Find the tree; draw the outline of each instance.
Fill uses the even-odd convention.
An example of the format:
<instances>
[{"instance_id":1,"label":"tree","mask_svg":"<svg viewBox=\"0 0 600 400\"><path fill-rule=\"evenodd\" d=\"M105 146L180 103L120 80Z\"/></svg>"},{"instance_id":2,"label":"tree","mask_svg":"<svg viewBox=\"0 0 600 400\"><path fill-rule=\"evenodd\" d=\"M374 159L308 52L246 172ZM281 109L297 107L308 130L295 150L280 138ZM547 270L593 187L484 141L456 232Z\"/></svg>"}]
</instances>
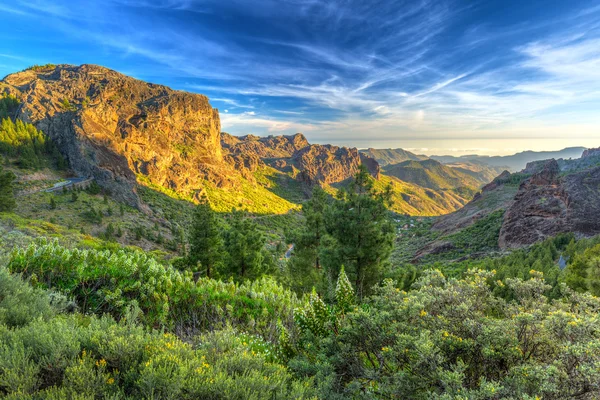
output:
<instances>
[{"instance_id":1,"label":"tree","mask_svg":"<svg viewBox=\"0 0 600 400\"><path fill-rule=\"evenodd\" d=\"M308 290L320 280L322 276L321 261L319 253L322 239L326 234L324 219L325 209L330 203L328 194L318 185L313 188L311 199L304 203L302 207L302 213L304 217L304 223L298 233L292 235L291 239L294 244L294 255L290 260L288 266L290 277L290 283L295 290L302 292Z\"/></svg>"},{"instance_id":2,"label":"tree","mask_svg":"<svg viewBox=\"0 0 600 400\"><path fill-rule=\"evenodd\" d=\"M220 265L223 259L223 240L221 236L222 229L222 224L214 210L212 210L207 198L203 196L199 204L196 206L190 231L190 253L188 257L189 263L195 266L199 264L206 269L206 276L211 277Z\"/></svg>"},{"instance_id":3,"label":"tree","mask_svg":"<svg viewBox=\"0 0 600 400\"><path fill-rule=\"evenodd\" d=\"M322 262L332 281L338 276L342 265L346 266L346 272L353 283L358 296L362 297L370 291L371 287L380 281L392 250L394 238L394 229L386 206L390 199L389 188L379 194L373 187L373 180L365 166L361 166L348 190L341 190L336 200L326 209L324 222L329 237L325 242L321 253L323 258Z\"/></svg>"},{"instance_id":4,"label":"tree","mask_svg":"<svg viewBox=\"0 0 600 400\"><path fill-rule=\"evenodd\" d=\"M53 210L55 210L57 207L56 201L55 201L54 197L51 197L50 202L50 208Z\"/></svg>"},{"instance_id":5,"label":"tree","mask_svg":"<svg viewBox=\"0 0 600 400\"><path fill-rule=\"evenodd\" d=\"M16 178L14 174L10 171L4 172L2 166L0 166L0 212L5 211L12 211L16 207L16 203L14 195L14 188L13 184Z\"/></svg>"},{"instance_id":6,"label":"tree","mask_svg":"<svg viewBox=\"0 0 600 400\"><path fill-rule=\"evenodd\" d=\"M257 224L248 217L242 211L238 211L234 209L230 218L230 227L225 234L225 248L228 256L225 271L231 276L237 276L243 278L255 278L269 271L263 270L266 264L263 264L263 247L265 242L265 238L259 230Z\"/></svg>"}]
</instances>

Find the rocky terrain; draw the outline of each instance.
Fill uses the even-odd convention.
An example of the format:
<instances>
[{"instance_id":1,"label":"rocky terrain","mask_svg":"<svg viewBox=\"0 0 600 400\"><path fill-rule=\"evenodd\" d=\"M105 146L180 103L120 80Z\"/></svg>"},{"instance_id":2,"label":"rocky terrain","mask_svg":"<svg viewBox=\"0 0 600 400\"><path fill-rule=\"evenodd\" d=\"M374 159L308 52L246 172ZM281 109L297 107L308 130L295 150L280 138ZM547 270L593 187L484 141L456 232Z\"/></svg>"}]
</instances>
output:
<instances>
[{"instance_id":1,"label":"rocky terrain","mask_svg":"<svg viewBox=\"0 0 600 400\"><path fill-rule=\"evenodd\" d=\"M543 168L521 184L512 204L507 208L500 233L499 242L499 248L513 248L531 244L562 232L574 232L581 236L590 236L600 233L600 167L596 167L561 176L561 170L556 160L549 160Z\"/></svg>"},{"instance_id":2,"label":"rocky terrain","mask_svg":"<svg viewBox=\"0 0 600 400\"><path fill-rule=\"evenodd\" d=\"M258 168L268 165L280 171L290 172L293 177L308 185L337 183L353 176L361 163L365 163L376 178L379 173L379 166L375 160L361 154L355 149L325 145L310 145L303 135L259 137L251 136L237 137L221 132L219 111L212 108L206 96L173 90L164 86L143 82L103 67L92 65L50 65L30 69L10 75L0 82L0 93L15 95L21 104L13 117L33 124L47 134L56 144L76 175L84 177L92 177L118 199L138 208L144 207L136 193L136 184L142 179L144 183L167 189L187 197L197 198L204 191L207 184L219 190L236 191L244 180L256 185L253 174Z\"/></svg>"},{"instance_id":3,"label":"rocky terrain","mask_svg":"<svg viewBox=\"0 0 600 400\"><path fill-rule=\"evenodd\" d=\"M0 91L15 95L21 102L16 117L33 124L52 138L68 161L72 170L79 176L95 178L99 184L108 189L117 197L136 207L141 206L136 190L136 175L144 175L151 183L179 192L200 191L204 180L210 181L221 187L231 185L231 176L223 160L220 141L220 123L218 111L212 108L205 96L172 90L164 86L147 83L95 65L58 65L45 68L30 69L7 76L0 84Z\"/></svg>"},{"instance_id":4,"label":"rocky terrain","mask_svg":"<svg viewBox=\"0 0 600 400\"><path fill-rule=\"evenodd\" d=\"M464 207L450 214L441 217L430 227L435 234L435 239L421 248L415 255L419 259L431 254L437 254L455 250L448 239L468 229L497 212L502 212L503 216L499 221L497 248L501 250L516 248L529 245L560 233L572 232L581 238L600 234L600 154L594 150L584 151L581 158L537 161L528 163L525 169L517 173L504 172L487 185Z\"/></svg>"}]
</instances>

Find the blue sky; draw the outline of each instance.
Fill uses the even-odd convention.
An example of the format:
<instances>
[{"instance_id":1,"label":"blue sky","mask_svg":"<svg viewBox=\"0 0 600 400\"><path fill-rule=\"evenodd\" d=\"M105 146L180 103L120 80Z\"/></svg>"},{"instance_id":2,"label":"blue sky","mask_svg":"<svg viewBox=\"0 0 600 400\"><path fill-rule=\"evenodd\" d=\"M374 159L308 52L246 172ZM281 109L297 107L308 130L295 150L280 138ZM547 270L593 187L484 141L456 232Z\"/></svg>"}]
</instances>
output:
<instances>
[{"instance_id":1,"label":"blue sky","mask_svg":"<svg viewBox=\"0 0 600 400\"><path fill-rule=\"evenodd\" d=\"M174 88L206 94L221 113L223 130L235 134L283 134L302 132L313 142L340 144L361 147L402 147L428 154L507 154L526 149L547 150L573 146L600 147L600 1L509 0L465 1L423 0L399 1L356 0L67 0L0 0L0 77L36 63L100 64L147 81L169 85Z\"/></svg>"}]
</instances>

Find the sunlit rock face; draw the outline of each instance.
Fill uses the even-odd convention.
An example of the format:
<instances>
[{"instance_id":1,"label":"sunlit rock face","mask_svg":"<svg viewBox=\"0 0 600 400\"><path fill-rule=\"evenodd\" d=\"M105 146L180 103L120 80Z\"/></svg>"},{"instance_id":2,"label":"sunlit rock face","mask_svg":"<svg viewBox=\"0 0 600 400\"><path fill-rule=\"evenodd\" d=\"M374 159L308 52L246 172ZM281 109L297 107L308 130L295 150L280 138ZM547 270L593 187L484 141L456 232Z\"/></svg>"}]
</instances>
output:
<instances>
[{"instance_id":1,"label":"sunlit rock face","mask_svg":"<svg viewBox=\"0 0 600 400\"><path fill-rule=\"evenodd\" d=\"M47 68L31 69L7 76L0 84L0 90L16 95L22 102L16 116L44 131L55 141L75 172L79 175L93 177L104 187L112 191L115 196L135 206L140 205L135 189L136 175L143 175L152 183L181 192L199 191L203 180L208 180L221 187L230 184L227 168L223 161L220 139L220 123L218 111L212 108L206 96L177 91L164 86L147 83L96 65L59 65Z\"/></svg>"}]
</instances>

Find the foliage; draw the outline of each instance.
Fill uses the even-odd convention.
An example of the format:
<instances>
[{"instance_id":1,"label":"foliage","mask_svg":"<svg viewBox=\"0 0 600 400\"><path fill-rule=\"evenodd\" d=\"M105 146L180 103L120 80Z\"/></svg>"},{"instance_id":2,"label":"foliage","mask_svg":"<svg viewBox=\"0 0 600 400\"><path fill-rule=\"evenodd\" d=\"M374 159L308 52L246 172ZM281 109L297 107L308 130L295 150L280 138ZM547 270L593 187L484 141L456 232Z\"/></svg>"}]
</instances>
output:
<instances>
[{"instance_id":1,"label":"foliage","mask_svg":"<svg viewBox=\"0 0 600 400\"><path fill-rule=\"evenodd\" d=\"M288 365L298 373L314 377L319 383L322 397L441 399L476 398L481 399L518 398L532 398L558 399L575 397L594 398L600 395L600 353L598 315L600 300L589 295L578 294L562 287L560 300L551 301L543 294L549 289L541 273L533 271L529 280L507 279L507 285L514 294L515 301L506 301L494 294L487 281L494 279L494 272L472 271L463 279L446 278L438 271L428 271L417 283L414 290L407 293L398 289L389 280L361 306L356 306L341 319L338 330L328 330L326 338L316 339L309 332L303 335L302 351Z\"/></svg>"},{"instance_id":2,"label":"foliage","mask_svg":"<svg viewBox=\"0 0 600 400\"><path fill-rule=\"evenodd\" d=\"M257 224L249 217L244 212L233 210L229 222L230 227L225 233L225 247L227 256L223 273L226 276L239 277L243 279L259 277L262 275L271 272L263 268L269 266L264 262L263 246L264 248L265 239L261 232L257 229Z\"/></svg>"},{"instance_id":3,"label":"foliage","mask_svg":"<svg viewBox=\"0 0 600 400\"><path fill-rule=\"evenodd\" d=\"M18 100L15 96L4 93L0 96L0 120L12 117L14 112L18 108L19 104Z\"/></svg>"},{"instance_id":4,"label":"foliage","mask_svg":"<svg viewBox=\"0 0 600 400\"><path fill-rule=\"evenodd\" d=\"M146 330L135 323L137 310L132 307L119 324L108 317L85 316L78 313L68 315L52 293L32 288L25 282L0 268L0 396L17 399L74 399L107 398L131 399L138 398L173 399L294 399L314 398L311 380L294 378L283 366L277 363L272 346L259 337L236 332L230 328L195 337L192 343L184 343L172 334Z\"/></svg>"},{"instance_id":5,"label":"foliage","mask_svg":"<svg viewBox=\"0 0 600 400\"><path fill-rule=\"evenodd\" d=\"M329 195L318 185L313 188L311 199L302 205L302 213L304 220L299 231L291 235L290 240L294 243L293 256L290 261L288 266L290 285L297 291L307 291L312 286L319 282L322 277L322 267L319 253L321 249L321 240L326 234L324 218L324 213L330 202Z\"/></svg>"},{"instance_id":6,"label":"foliage","mask_svg":"<svg viewBox=\"0 0 600 400\"><path fill-rule=\"evenodd\" d=\"M16 203L14 195L14 182L16 178L14 174L10 171L4 172L2 166L0 166L0 212L4 212L13 210L16 206Z\"/></svg>"},{"instance_id":7,"label":"foliage","mask_svg":"<svg viewBox=\"0 0 600 400\"><path fill-rule=\"evenodd\" d=\"M565 278L565 283L575 290L582 292L588 292L596 296L600 296L600 243L587 249L582 253L577 253L573 254L573 258L566 269Z\"/></svg>"},{"instance_id":8,"label":"foliage","mask_svg":"<svg viewBox=\"0 0 600 400\"><path fill-rule=\"evenodd\" d=\"M386 205L389 199L389 190L379 194L373 188L373 179L369 174L366 167L362 166L348 190L341 190L332 205L326 209L324 221L328 236L325 240L321 252L323 265L329 275L334 277L338 275L342 265L346 266L346 271L354 285L358 296L361 297L369 292L371 287L380 280L392 250L394 237L394 230Z\"/></svg>"},{"instance_id":9,"label":"foliage","mask_svg":"<svg viewBox=\"0 0 600 400\"><path fill-rule=\"evenodd\" d=\"M223 239L221 235L223 227L216 214L212 209L207 199L204 197L194 210L194 215L190 235L190 251L188 256L190 264L195 267L197 265L205 269L207 277L211 277L211 272L215 273L220 266L223 259Z\"/></svg>"},{"instance_id":10,"label":"foliage","mask_svg":"<svg viewBox=\"0 0 600 400\"><path fill-rule=\"evenodd\" d=\"M270 278L239 284L203 278L195 282L191 274L187 272L182 273L169 266L162 265L149 255L136 251L121 250L111 251L68 249L54 242L41 241L22 249L14 249L8 265L9 270L31 279L36 287L53 288L73 299L83 313L109 314L118 319L123 318L130 307L137 307L141 310L140 321L149 326L166 328L183 336L192 336L199 332L231 324L249 332L259 333L269 341L278 338L277 319L289 326L292 320L292 310L297 304L296 296L283 288Z\"/></svg>"},{"instance_id":11,"label":"foliage","mask_svg":"<svg viewBox=\"0 0 600 400\"><path fill-rule=\"evenodd\" d=\"M49 64L39 65L33 65L26 69L31 70L38 72L45 71L52 69L53 69L57 66L55 64L47 63Z\"/></svg>"},{"instance_id":12,"label":"foliage","mask_svg":"<svg viewBox=\"0 0 600 400\"><path fill-rule=\"evenodd\" d=\"M18 166L22 168L31 168L36 169L45 165L45 160L49 158L54 161L59 169L65 169L66 163L54 143L40 130L36 129L34 125L17 120L14 122L9 117L2 120L0 128L0 153L10 157L16 157Z\"/></svg>"}]
</instances>

